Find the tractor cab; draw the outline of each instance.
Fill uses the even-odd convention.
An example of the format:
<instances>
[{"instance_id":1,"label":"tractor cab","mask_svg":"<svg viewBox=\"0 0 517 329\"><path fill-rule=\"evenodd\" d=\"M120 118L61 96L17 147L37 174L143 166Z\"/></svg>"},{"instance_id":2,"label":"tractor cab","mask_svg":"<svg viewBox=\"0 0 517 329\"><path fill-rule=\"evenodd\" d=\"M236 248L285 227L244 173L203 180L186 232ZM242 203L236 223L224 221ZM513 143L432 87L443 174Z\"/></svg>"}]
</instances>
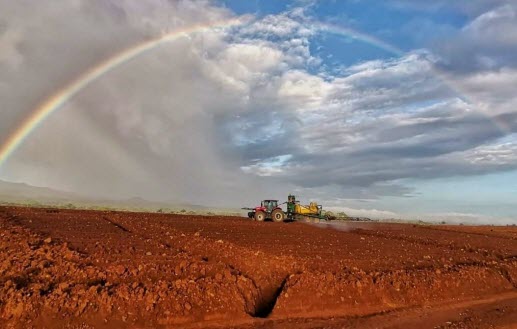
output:
<instances>
[{"instance_id":1,"label":"tractor cab","mask_svg":"<svg viewBox=\"0 0 517 329\"><path fill-rule=\"evenodd\" d=\"M274 209L278 208L278 200L263 200L261 203L261 207L265 208L265 209L267 213L271 213Z\"/></svg>"}]
</instances>

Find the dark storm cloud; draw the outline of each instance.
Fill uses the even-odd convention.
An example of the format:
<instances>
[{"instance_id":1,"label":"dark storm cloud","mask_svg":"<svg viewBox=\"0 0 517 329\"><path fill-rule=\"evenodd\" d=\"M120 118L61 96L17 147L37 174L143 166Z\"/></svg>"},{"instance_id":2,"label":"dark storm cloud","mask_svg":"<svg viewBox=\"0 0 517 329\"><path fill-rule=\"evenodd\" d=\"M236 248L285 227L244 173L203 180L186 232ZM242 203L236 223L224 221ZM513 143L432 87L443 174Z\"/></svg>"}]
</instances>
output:
<instances>
[{"instance_id":1,"label":"dark storm cloud","mask_svg":"<svg viewBox=\"0 0 517 329\"><path fill-rule=\"evenodd\" d=\"M262 159L267 162L272 157L287 154L291 156L284 166L285 170L275 174L276 178L307 188L314 188L335 185L350 189L364 196L373 197L376 190L387 195L408 195L408 190L393 182L403 179L425 179L466 175L475 175L507 170L517 168L517 163L502 159L481 163L468 160L476 152L482 152L488 146L515 131L516 113L489 114L478 110L472 110L473 104L468 104L455 97L456 93L437 79L433 71L433 67L424 56L409 55L391 63L370 62L350 69L350 75L327 82L320 81L320 89L328 91L315 108L304 109L304 103L298 103L297 119L292 117L286 120L280 116L276 118L291 128L288 135L273 136L262 143L250 143L239 146L243 161L256 164L260 154L267 154ZM274 122L273 117L250 125L260 131L262 126L268 126L267 120ZM503 120L509 123L504 132L498 122ZM301 89L307 96L312 94L311 89ZM507 91L504 99L511 101ZM383 189L375 189L379 184L383 184ZM366 187L372 193L362 193ZM257 111L256 116L264 112Z\"/></svg>"},{"instance_id":2,"label":"dark storm cloud","mask_svg":"<svg viewBox=\"0 0 517 329\"><path fill-rule=\"evenodd\" d=\"M205 200L210 194L213 177L224 176L215 148L209 141L211 134L210 115L201 109L208 103L217 105L217 101L199 96L200 92L214 93L214 88L201 71L203 67L203 61L198 53L206 43L213 43L213 49L221 42L222 35L214 35L206 40L183 37L171 47L164 46L119 67L86 88L46 121L30 137L2 169L6 179L23 181L37 185L50 186L97 196L120 197L139 195L153 199L175 200L192 198L199 191L206 191ZM64 1L58 5L48 2L0 2L0 13L5 14L0 45L0 66L5 69L0 76L0 98L2 102L0 138L2 142L38 104L92 67L124 49L166 32L190 25L220 20L229 16L229 12L210 6L208 2L170 1ZM211 166L193 168L192 163L202 164L201 160L209 162Z\"/></svg>"},{"instance_id":3,"label":"dark storm cloud","mask_svg":"<svg viewBox=\"0 0 517 329\"><path fill-rule=\"evenodd\" d=\"M497 7L494 7L488 11L482 13L471 21L459 31L456 35L437 42L436 51L441 57L440 65L447 70L461 72L465 74L470 74L476 71L484 71L497 70L506 67L517 67L517 33L517 3L509 2Z\"/></svg>"}]
</instances>

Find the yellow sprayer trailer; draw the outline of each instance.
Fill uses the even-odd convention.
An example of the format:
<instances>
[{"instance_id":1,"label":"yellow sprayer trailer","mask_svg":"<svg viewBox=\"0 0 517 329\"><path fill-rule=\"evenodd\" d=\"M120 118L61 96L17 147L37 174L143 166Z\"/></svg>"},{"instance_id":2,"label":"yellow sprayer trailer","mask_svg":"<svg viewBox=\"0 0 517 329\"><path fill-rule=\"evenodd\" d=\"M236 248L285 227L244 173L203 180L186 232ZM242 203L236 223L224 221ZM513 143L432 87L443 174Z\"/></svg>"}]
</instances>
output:
<instances>
[{"instance_id":1,"label":"yellow sprayer trailer","mask_svg":"<svg viewBox=\"0 0 517 329\"><path fill-rule=\"evenodd\" d=\"M294 195L288 195L286 218L292 220L300 220L312 222L317 222L320 220L326 220L326 218L322 212L322 206L317 204L316 202L312 202L308 205L301 205Z\"/></svg>"}]
</instances>

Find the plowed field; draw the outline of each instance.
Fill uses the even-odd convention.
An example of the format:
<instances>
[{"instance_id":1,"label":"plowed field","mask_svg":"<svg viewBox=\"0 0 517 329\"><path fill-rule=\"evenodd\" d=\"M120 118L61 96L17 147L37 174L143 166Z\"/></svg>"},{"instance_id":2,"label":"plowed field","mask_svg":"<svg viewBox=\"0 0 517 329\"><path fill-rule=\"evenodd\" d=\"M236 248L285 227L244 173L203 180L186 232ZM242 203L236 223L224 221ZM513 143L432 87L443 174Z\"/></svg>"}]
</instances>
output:
<instances>
[{"instance_id":1,"label":"plowed field","mask_svg":"<svg viewBox=\"0 0 517 329\"><path fill-rule=\"evenodd\" d=\"M353 223L320 224L255 222L245 218L171 215L165 214L110 212L4 207L0 209L0 328L189 328L212 327L265 328L517 328L517 227L424 226L407 224Z\"/></svg>"}]
</instances>

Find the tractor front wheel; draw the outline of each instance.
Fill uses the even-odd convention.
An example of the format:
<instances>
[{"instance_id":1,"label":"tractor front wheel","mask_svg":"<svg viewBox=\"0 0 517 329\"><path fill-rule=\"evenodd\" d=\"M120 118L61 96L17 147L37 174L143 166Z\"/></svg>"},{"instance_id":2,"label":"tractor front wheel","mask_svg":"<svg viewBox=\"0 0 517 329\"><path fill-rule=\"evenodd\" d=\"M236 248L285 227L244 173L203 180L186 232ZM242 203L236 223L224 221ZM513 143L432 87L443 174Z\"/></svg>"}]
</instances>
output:
<instances>
[{"instance_id":1,"label":"tractor front wheel","mask_svg":"<svg viewBox=\"0 0 517 329\"><path fill-rule=\"evenodd\" d=\"M272 218L274 222L283 222L285 218L285 214L281 209L277 209L272 212Z\"/></svg>"},{"instance_id":2,"label":"tractor front wheel","mask_svg":"<svg viewBox=\"0 0 517 329\"><path fill-rule=\"evenodd\" d=\"M262 211L258 211L256 212L255 213L254 218L255 220L260 222L264 221L266 216L264 212Z\"/></svg>"}]
</instances>

